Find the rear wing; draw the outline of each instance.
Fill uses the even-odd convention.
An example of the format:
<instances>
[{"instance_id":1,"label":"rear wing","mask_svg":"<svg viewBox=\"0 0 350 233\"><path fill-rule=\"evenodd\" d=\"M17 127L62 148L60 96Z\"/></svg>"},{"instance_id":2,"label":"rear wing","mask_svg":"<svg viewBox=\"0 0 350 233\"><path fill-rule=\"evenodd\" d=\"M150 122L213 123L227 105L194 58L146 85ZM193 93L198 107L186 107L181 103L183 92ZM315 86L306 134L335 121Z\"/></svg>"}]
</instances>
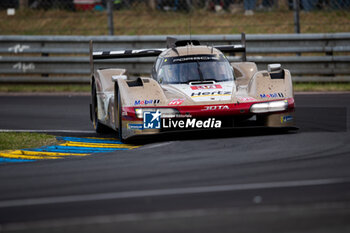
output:
<instances>
[{"instance_id":1,"label":"rear wing","mask_svg":"<svg viewBox=\"0 0 350 233\"><path fill-rule=\"evenodd\" d=\"M167 40L167 48L152 49L130 50L108 51L93 51L93 40L90 41L90 63L91 73L93 76L94 68L94 60L111 59L126 58L130 58L149 57L158 56L164 51L169 48L174 48L177 46L181 46L189 44L199 45L199 42L195 40L181 41L176 41L176 39L168 37ZM242 61L246 62L246 40L245 35L243 32L241 35L241 44L237 45L224 45L212 46L224 53L231 53L242 52Z\"/></svg>"},{"instance_id":2,"label":"rear wing","mask_svg":"<svg viewBox=\"0 0 350 233\"><path fill-rule=\"evenodd\" d=\"M106 51L92 52L92 56L93 60L106 59L125 58L129 58L146 57L157 56L161 54L165 49L145 49L141 50L130 50L110 51ZM92 43L92 41L89 42Z\"/></svg>"}]
</instances>

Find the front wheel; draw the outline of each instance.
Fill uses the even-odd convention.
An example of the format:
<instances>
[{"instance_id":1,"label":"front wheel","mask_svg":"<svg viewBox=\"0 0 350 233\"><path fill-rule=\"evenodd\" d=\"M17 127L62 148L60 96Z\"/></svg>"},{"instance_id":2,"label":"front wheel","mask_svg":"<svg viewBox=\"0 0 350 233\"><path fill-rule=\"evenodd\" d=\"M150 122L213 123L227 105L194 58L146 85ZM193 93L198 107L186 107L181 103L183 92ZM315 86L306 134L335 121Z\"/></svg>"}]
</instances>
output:
<instances>
[{"instance_id":1,"label":"front wheel","mask_svg":"<svg viewBox=\"0 0 350 233\"><path fill-rule=\"evenodd\" d=\"M91 117L93 125L94 128L97 133L107 133L109 130L106 126L100 123L98 119L98 107L97 100L96 87L94 81L92 84L92 91L91 96L92 94L91 107Z\"/></svg>"}]
</instances>

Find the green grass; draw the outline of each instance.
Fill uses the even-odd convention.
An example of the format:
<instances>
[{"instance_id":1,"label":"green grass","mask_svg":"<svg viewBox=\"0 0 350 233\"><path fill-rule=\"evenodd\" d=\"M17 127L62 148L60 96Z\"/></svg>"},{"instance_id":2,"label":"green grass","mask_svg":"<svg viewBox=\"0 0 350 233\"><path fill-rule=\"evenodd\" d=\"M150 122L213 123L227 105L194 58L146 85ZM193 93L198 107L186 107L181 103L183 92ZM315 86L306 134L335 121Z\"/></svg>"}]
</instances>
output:
<instances>
[{"instance_id":1,"label":"green grass","mask_svg":"<svg viewBox=\"0 0 350 233\"><path fill-rule=\"evenodd\" d=\"M2 84L0 87L0 93L61 93L59 92L68 93L72 92L77 93L82 93L86 94L90 93L90 88L89 84L83 85L84 84L58 85L36 85L30 84L26 85L22 84L21 85L9 84ZM296 92L309 91L326 91L335 92L346 91L350 91L350 83L321 83L311 82L309 83L294 83L294 89Z\"/></svg>"},{"instance_id":2,"label":"green grass","mask_svg":"<svg viewBox=\"0 0 350 233\"><path fill-rule=\"evenodd\" d=\"M51 145L57 143L55 136L48 135L44 134L32 133L0 133L0 150L13 150L18 149L33 148L40 147L46 145Z\"/></svg>"},{"instance_id":3,"label":"green grass","mask_svg":"<svg viewBox=\"0 0 350 233\"><path fill-rule=\"evenodd\" d=\"M320 92L337 92L350 91L350 83L294 83L294 91L299 92L309 91Z\"/></svg>"}]
</instances>

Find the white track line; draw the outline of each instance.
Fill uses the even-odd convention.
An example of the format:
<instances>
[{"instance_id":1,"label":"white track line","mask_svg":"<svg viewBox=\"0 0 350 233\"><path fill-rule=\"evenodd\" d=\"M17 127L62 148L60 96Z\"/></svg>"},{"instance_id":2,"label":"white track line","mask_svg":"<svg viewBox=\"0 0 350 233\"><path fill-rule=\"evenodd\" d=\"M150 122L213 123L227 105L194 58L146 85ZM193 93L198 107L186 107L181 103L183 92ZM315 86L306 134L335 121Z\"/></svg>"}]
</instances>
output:
<instances>
[{"instance_id":1,"label":"white track line","mask_svg":"<svg viewBox=\"0 0 350 233\"><path fill-rule=\"evenodd\" d=\"M170 141L172 142L153 143L155 144L153 144L147 145L142 147L143 151L145 149L152 149L154 148L167 146L172 144L175 142Z\"/></svg>"},{"instance_id":2,"label":"white track line","mask_svg":"<svg viewBox=\"0 0 350 233\"><path fill-rule=\"evenodd\" d=\"M261 183L239 184L195 187L179 188L135 191L115 192L108 193L86 194L79 195L59 196L36 198L0 201L0 208L39 205L50 204L67 203L89 201L135 198L140 198L157 196L176 195L207 193L231 191L236 191L253 190L275 188L282 188L299 187L323 185L350 183L350 179L319 179L317 180L287 181Z\"/></svg>"},{"instance_id":3,"label":"white track line","mask_svg":"<svg viewBox=\"0 0 350 233\"><path fill-rule=\"evenodd\" d=\"M36 130L18 129L0 129L0 133L3 132L21 132L38 133L96 133L95 131L91 130Z\"/></svg>"}]
</instances>

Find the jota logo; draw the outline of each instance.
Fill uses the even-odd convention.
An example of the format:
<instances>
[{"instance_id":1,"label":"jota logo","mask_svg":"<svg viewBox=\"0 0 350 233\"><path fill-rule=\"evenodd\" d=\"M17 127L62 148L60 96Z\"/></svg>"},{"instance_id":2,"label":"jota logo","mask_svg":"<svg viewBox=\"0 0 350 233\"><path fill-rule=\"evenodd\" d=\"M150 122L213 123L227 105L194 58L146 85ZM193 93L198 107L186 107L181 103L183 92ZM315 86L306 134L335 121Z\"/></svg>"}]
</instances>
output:
<instances>
[{"instance_id":1,"label":"jota logo","mask_svg":"<svg viewBox=\"0 0 350 233\"><path fill-rule=\"evenodd\" d=\"M260 94L260 97L263 98L282 98L284 97L283 93L273 93L271 94Z\"/></svg>"},{"instance_id":2,"label":"jota logo","mask_svg":"<svg viewBox=\"0 0 350 233\"><path fill-rule=\"evenodd\" d=\"M135 100L134 105L143 105L152 104L156 104L160 103L160 100L158 99L154 99L156 100L141 100L143 101L139 100Z\"/></svg>"},{"instance_id":3,"label":"jota logo","mask_svg":"<svg viewBox=\"0 0 350 233\"><path fill-rule=\"evenodd\" d=\"M229 110L229 107L226 105L222 105L218 106L205 106L203 110L202 108L202 111L206 111L221 110Z\"/></svg>"},{"instance_id":4,"label":"jota logo","mask_svg":"<svg viewBox=\"0 0 350 233\"><path fill-rule=\"evenodd\" d=\"M191 86L191 89L194 90L209 89L221 89L222 87L221 85L215 84L215 85L213 84L211 85L201 85Z\"/></svg>"},{"instance_id":5,"label":"jota logo","mask_svg":"<svg viewBox=\"0 0 350 233\"><path fill-rule=\"evenodd\" d=\"M197 97L209 95L230 95L233 93L230 91L214 91L212 92L193 92L191 95L191 97Z\"/></svg>"},{"instance_id":6,"label":"jota logo","mask_svg":"<svg viewBox=\"0 0 350 233\"><path fill-rule=\"evenodd\" d=\"M155 111L157 112L144 112L143 119L143 128L146 129L159 129L161 128L161 124L160 119L161 114L159 110Z\"/></svg>"}]
</instances>

